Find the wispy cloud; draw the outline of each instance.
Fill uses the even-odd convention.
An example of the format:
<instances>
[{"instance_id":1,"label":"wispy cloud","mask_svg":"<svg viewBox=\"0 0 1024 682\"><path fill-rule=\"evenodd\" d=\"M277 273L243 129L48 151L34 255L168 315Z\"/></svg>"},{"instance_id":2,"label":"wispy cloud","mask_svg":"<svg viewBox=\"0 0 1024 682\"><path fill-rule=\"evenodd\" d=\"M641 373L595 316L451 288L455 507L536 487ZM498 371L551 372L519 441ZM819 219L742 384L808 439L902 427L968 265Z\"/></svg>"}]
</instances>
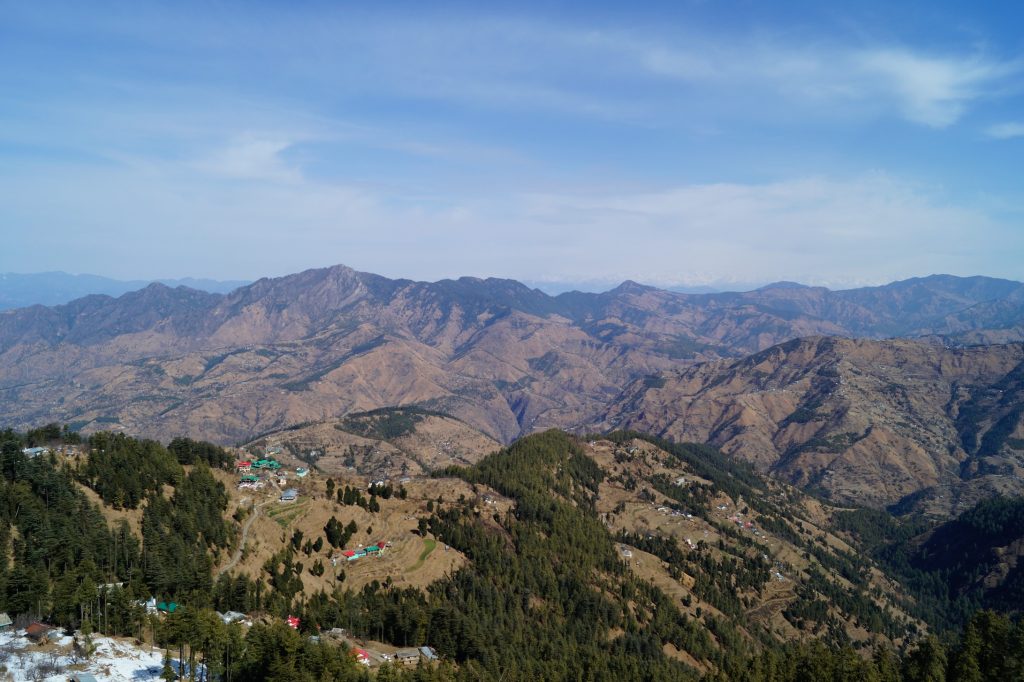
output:
<instances>
[{"instance_id":1,"label":"wispy cloud","mask_svg":"<svg viewBox=\"0 0 1024 682\"><path fill-rule=\"evenodd\" d=\"M296 141L278 137L249 133L233 139L228 145L218 149L197 163L197 167L203 172L227 178L292 183L302 180L300 168L285 161L283 155Z\"/></svg>"},{"instance_id":2,"label":"wispy cloud","mask_svg":"<svg viewBox=\"0 0 1024 682\"><path fill-rule=\"evenodd\" d=\"M867 47L839 47L832 45L786 45L772 42L748 43L742 40L735 43L700 45L687 49L666 45L642 47L633 41L629 46L638 51L641 63L653 73L682 81L720 88L736 93L747 91L763 97L764 93L792 102L833 103L838 111L852 103L866 104L865 111L892 112L909 121L935 128L945 128L959 120L972 104L985 97L994 98L1005 95L1005 84L1024 71L1024 58L1001 59L981 54L932 54L906 47L877 46Z\"/></svg>"},{"instance_id":3,"label":"wispy cloud","mask_svg":"<svg viewBox=\"0 0 1024 682\"><path fill-rule=\"evenodd\" d=\"M64 32L77 25L117 45L135 45L139 35L161 49L143 55L136 73L152 68L162 71L156 55L166 54L175 59L175 72L216 89L216 75L227 76L238 92L279 92L283 100L297 92L320 107L334 93L419 102L441 102L492 113L531 112L642 124L676 122L692 117L694 100L712 117L749 121L773 107L786 111L788 119L808 117L848 120L852 102L863 116L896 116L937 129L951 126L981 99L1004 96L1009 82L1024 71L1022 56L974 51L971 47L932 50L897 42L873 42L848 35L780 35L716 27L712 30L663 26L627 29L596 28L580 22L555 22L495 15L449 13L412 18L400 13L321 12L315 17L263 7L248 21L195 22L189 13L165 9L140 13L138 18L75 13L58 21ZM238 70L239 62L256 67Z\"/></svg>"},{"instance_id":4,"label":"wispy cloud","mask_svg":"<svg viewBox=\"0 0 1024 682\"><path fill-rule=\"evenodd\" d=\"M340 261L386 274L427 278L463 274L589 280L602 277L656 280L662 284L802 278L808 282L872 281L942 270L1014 275L1024 252L1018 210L980 209L968 199L984 187L1000 197L1017 197L1003 145L979 144L955 125L966 119L1001 122L985 131L1002 140L1024 134L1011 111L1024 64L1016 50L779 26L737 29L743 22L586 25L586 19L554 18L525 5L517 18L455 10L316 9L265 3L243 12L227 7L201 21L178 3L135 13L85 10L69 2L61 12L19 6L0 42L0 224L16 237L0 256L11 270L25 253L60 254L40 267L81 270L80 260L98 264L93 268L131 277L194 274L249 278ZM900 176L865 173L899 155L907 121L926 130L942 129L926 162L909 153L900 158ZM116 267L150 267L146 254L158 252L171 271L111 272ZM916 185L908 177L946 178L951 191Z\"/></svg>"},{"instance_id":5,"label":"wispy cloud","mask_svg":"<svg viewBox=\"0 0 1024 682\"><path fill-rule=\"evenodd\" d=\"M940 57L921 55L905 49L876 49L861 53L855 63L868 75L880 77L881 88L893 96L903 114L908 120L938 128L947 127L958 120L971 102L981 97L994 95L998 85L1010 77L1020 73L1024 65L1022 60L1000 61L976 55L964 57Z\"/></svg>"},{"instance_id":6,"label":"wispy cloud","mask_svg":"<svg viewBox=\"0 0 1024 682\"><path fill-rule=\"evenodd\" d=\"M995 139L1007 139L1019 137L1024 137L1024 122L1005 122L998 124L992 125L985 130L986 135Z\"/></svg>"},{"instance_id":7,"label":"wispy cloud","mask_svg":"<svg viewBox=\"0 0 1024 682\"><path fill-rule=\"evenodd\" d=\"M741 33L652 32L647 34L493 21L468 25L447 24L436 39L431 32L384 52L401 57L382 60L398 68L388 75L396 86L421 95L469 101L481 106L529 108L624 120L664 119L687 111L679 105L699 97L702 108L729 110L731 116L778 104L790 110L804 105L804 116L848 118L850 103L856 103L865 116L895 116L936 129L950 126L982 99L1005 97L1014 78L1024 72L1024 56L1005 57L972 50L933 51L900 44L879 44L754 36ZM395 37L378 35L376 49L384 49ZM685 89L665 88L665 79ZM416 74L415 80L404 80L409 72Z\"/></svg>"}]
</instances>

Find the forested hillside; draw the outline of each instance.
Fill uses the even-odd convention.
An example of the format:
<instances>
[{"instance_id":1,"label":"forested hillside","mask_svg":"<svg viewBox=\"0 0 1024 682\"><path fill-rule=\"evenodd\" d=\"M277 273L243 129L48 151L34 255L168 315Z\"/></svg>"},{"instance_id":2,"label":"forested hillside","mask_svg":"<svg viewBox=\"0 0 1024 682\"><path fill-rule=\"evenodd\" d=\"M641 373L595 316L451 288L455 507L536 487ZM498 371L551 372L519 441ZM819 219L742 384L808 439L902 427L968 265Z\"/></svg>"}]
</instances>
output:
<instances>
[{"instance_id":1,"label":"forested hillside","mask_svg":"<svg viewBox=\"0 0 1024 682\"><path fill-rule=\"evenodd\" d=\"M400 646L430 645L443 660L438 665L401 671L386 664L373 673L377 679L496 680L936 680L1013 679L1024 670L1019 655L1024 629L997 613L958 611L950 605L964 585L972 585L995 565L967 566L963 558L1014 540L1019 505L1005 501L980 508L914 544L924 527L866 510L834 510L704 446L680 445L623 432L584 441L556 430L533 435L470 466L441 469L422 482L467 491L426 501L418 532L463 553L467 562L424 588L400 586L401 574L353 588L341 577L330 590L307 590L301 577L355 537L356 528L328 523L320 539L296 534L258 574L213 572L238 544L241 521L217 470L233 459L219 447L180 438L169 445L101 432L84 441L66 429L49 427L26 434L0 432L0 531L5 549L0 566L0 610L75 630L151 638L174 657L236 680L368 679L343 646L308 639L333 628ZM331 480L330 494L308 504L361 505L371 516L395 489L371 489L368 500L352 486ZM1020 607L1013 571L999 593L968 603L993 607ZM252 627L223 624L212 609L250 613ZM150 597L179 607L171 614L148 615L142 603ZM138 514L138 533L126 521L107 523L110 514ZM50 452L31 456L21 451L31 442L49 445ZM284 625L286 615L299 618L298 632ZM937 585L946 585L948 600L939 600Z\"/></svg>"}]
</instances>

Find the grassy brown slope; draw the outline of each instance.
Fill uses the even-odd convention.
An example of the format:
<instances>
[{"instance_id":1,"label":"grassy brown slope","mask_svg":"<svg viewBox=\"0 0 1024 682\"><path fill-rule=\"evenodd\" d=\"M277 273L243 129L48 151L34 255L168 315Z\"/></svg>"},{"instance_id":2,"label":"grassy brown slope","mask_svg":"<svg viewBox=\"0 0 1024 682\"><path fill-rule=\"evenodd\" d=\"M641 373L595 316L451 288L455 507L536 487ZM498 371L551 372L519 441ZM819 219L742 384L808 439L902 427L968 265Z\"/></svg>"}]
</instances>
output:
<instances>
[{"instance_id":1,"label":"grassy brown slope","mask_svg":"<svg viewBox=\"0 0 1024 682\"><path fill-rule=\"evenodd\" d=\"M1014 486L1024 471L1024 451L1013 450L1013 436L1024 432L1019 413L1015 424L1004 423L1013 406L990 410L979 409L976 426L980 443L1001 418L1005 437L992 453L965 450L958 415L962 406L987 404L976 398L994 390L1024 359L1024 346L1015 345L957 349L902 340L868 341L817 337L792 341L741 360L706 363L631 385L605 414L600 426L638 429L681 441L707 442L797 485L816 488L838 501L885 506L924 490L933 491L928 510L945 514L971 506L979 497Z\"/></svg>"},{"instance_id":2,"label":"grassy brown slope","mask_svg":"<svg viewBox=\"0 0 1024 682\"><path fill-rule=\"evenodd\" d=\"M868 561L859 566L864 576L854 576L856 584L844 576L840 565L847 565L859 550L826 529L830 509L783 484L771 483L753 499L725 492L667 452L644 440L618 442L600 440L589 443L587 451L608 475L601 485L597 507L612 534L631 533L648 539L667 540L677 548L683 563L668 561L627 543L619 543L633 555L624 559L635 573L659 586L686 614L723 617L762 628L781 641L799 637L834 636L839 629L855 643L888 639L897 645L910 631L923 626L900 607L900 588ZM705 560L721 563L746 559L751 565L762 564L767 568L764 580L752 585L738 586L716 569L709 572ZM876 627L865 627L867 620L830 596L833 589L836 594L860 594L868 608L888 618L895 630L882 635ZM690 505L661 493L655 481L675 481L684 477L683 486L694 492ZM818 600L827 607L814 617L802 617L800 606ZM737 595L739 604L717 597L706 585L718 582L723 592ZM690 517L672 512L685 509Z\"/></svg>"}]
</instances>

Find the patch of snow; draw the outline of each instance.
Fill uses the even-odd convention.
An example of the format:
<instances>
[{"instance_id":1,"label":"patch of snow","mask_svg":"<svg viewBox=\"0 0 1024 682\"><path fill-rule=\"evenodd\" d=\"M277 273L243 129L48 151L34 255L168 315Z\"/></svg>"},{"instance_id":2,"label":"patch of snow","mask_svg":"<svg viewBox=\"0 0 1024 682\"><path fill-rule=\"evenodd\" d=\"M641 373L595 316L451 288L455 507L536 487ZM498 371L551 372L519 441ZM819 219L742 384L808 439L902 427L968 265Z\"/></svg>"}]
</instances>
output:
<instances>
[{"instance_id":1,"label":"patch of snow","mask_svg":"<svg viewBox=\"0 0 1024 682\"><path fill-rule=\"evenodd\" d=\"M73 672L90 672L101 682L158 682L163 666L163 649L136 646L132 641L100 636L93 636L94 654L87 660L75 660L72 636L62 636L55 639L51 645L41 647L31 643L19 632L0 633L0 680L41 680L45 682L65 682ZM173 668L178 669L178 661L172 660Z\"/></svg>"}]
</instances>

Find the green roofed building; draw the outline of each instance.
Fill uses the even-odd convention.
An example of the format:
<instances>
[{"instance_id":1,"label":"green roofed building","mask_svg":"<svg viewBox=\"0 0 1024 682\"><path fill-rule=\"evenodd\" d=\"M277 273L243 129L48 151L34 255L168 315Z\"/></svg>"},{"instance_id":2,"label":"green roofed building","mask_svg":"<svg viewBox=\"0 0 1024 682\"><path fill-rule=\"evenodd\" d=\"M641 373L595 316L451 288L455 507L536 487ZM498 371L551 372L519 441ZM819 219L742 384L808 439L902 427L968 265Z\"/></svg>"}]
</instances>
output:
<instances>
[{"instance_id":1,"label":"green roofed building","mask_svg":"<svg viewBox=\"0 0 1024 682\"><path fill-rule=\"evenodd\" d=\"M159 602L156 607L158 611L170 614L174 613L179 609L178 605L174 602Z\"/></svg>"}]
</instances>

